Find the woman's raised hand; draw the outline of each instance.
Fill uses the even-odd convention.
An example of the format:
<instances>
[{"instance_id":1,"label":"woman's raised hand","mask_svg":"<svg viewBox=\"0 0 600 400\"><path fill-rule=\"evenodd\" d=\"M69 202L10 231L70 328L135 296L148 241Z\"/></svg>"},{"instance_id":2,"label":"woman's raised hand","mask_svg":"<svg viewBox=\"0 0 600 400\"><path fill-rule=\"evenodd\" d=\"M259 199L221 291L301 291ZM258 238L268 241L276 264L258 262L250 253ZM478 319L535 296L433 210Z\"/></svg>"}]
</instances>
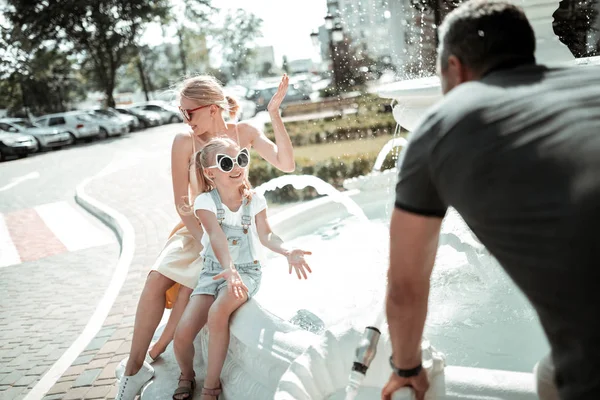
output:
<instances>
[{"instance_id":1,"label":"woman's raised hand","mask_svg":"<svg viewBox=\"0 0 600 400\"><path fill-rule=\"evenodd\" d=\"M287 257L289 265L289 274L291 274L294 268L299 279L303 279L301 278L307 279L307 272L310 273L312 272L304 257L306 255L311 255L312 252L299 249L295 249L290 251Z\"/></svg>"},{"instance_id":2,"label":"woman's raised hand","mask_svg":"<svg viewBox=\"0 0 600 400\"><path fill-rule=\"evenodd\" d=\"M286 95L289 84L289 76L286 74L284 74L281 81L276 93L274 94L267 107L268 112L273 112L278 111Z\"/></svg>"},{"instance_id":3,"label":"woman's raised hand","mask_svg":"<svg viewBox=\"0 0 600 400\"><path fill-rule=\"evenodd\" d=\"M244 297L244 293L248 294L248 288L243 282L241 277L236 269L227 268L222 272L214 277L213 276L213 280L224 279L227 281L227 287L230 293L232 293L236 298L240 299Z\"/></svg>"}]
</instances>

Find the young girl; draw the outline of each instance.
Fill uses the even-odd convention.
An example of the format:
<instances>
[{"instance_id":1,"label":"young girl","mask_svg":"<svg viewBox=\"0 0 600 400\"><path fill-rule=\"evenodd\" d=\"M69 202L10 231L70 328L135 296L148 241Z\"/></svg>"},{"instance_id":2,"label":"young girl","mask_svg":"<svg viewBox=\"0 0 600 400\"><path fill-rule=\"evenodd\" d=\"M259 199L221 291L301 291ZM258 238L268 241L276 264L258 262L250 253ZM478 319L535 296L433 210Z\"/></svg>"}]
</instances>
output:
<instances>
[{"instance_id":1,"label":"young girl","mask_svg":"<svg viewBox=\"0 0 600 400\"><path fill-rule=\"evenodd\" d=\"M203 186L208 190L196 197L193 207L205 233L202 238L204 268L175 333L174 352L181 370L179 385L172 399L192 399L195 386L195 374L193 369L194 349L193 341L203 326L208 323L209 337L207 374L202 391L202 400L216 399L221 392L220 375L227 352L229 341L229 321L231 314L257 292L261 281L261 244L273 251L287 257L291 273L294 268L299 279L306 278L311 271L303 256L311 253L303 250L287 248L282 240L272 232L267 217L265 197L252 191L247 176L247 168L250 160L248 149L239 147L232 139L218 138L210 141L196 157L199 174L205 181Z\"/></svg>"}]
</instances>

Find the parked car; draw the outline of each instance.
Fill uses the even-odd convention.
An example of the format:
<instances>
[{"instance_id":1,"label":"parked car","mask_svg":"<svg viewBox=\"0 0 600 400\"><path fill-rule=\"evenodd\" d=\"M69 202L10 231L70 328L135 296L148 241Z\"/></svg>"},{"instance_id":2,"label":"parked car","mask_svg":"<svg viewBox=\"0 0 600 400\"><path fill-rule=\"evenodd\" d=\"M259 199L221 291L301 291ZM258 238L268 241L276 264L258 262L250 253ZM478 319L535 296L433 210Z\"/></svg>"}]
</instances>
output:
<instances>
[{"instance_id":1,"label":"parked car","mask_svg":"<svg viewBox=\"0 0 600 400\"><path fill-rule=\"evenodd\" d=\"M13 155L21 158L38 151L38 145L35 138L33 136L19 133L7 132L0 129L0 161L4 161L7 156Z\"/></svg>"},{"instance_id":2,"label":"parked car","mask_svg":"<svg viewBox=\"0 0 600 400\"><path fill-rule=\"evenodd\" d=\"M256 113L267 110L268 101L269 102L278 89L279 83L260 82L249 89L246 99L253 101L256 105ZM310 100L310 93L304 92L299 84L290 84L286 96L283 100L282 104L298 101L306 100Z\"/></svg>"},{"instance_id":3,"label":"parked car","mask_svg":"<svg viewBox=\"0 0 600 400\"><path fill-rule=\"evenodd\" d=\"M34 122L45 127L54 127L68 131L71 137L74 141L80 139L97 137L100 133L100 127L90 115L82 111L72 111L68 112L46 115L36 119Z\"/></svg>"},{"instance_id":4,"label":"parked car","mask_svg":"<svg viewBox=\"0 0 600 400\"><path fill-rule=\"evenodd\" d=\"M152 111L158 113L161 117L162 123L172 123L183 122L183 118L181 114L177 108L165 102L159 101L150 101L148 102L136 103L129 106L128 108L136 111L140 110L145 111Z\"/></svg>"},{"instance_id":5,"label":"parked car","mask_svg":"<svg viewBox=\"0 0 600 400\"><path fill-rule=\"evenodd\" d=\"M118 136L129 132L129 128L127 123L122 121L120 118L110 117L102 114L98 114L93 111L88 111L88 115L100 126L100 132L99 137L104 139L110 136Z\"/></svg>"},{"instance_id":6,"label":"parked car","mask_svg":"<svg viewBox=\"0 0 600 400\"><path fill-rule=\"evenodd\" d=\"M123 115L130 115L136 117L139 121L142 129L146 129L146 128L160 125L162 121L160 114L152 111L136 110L123 107L116 107L115 110Z\"/></svg>"},{"instance_id":7,"label":"parked car","mask_svg":"<svg viewBox=\"0 0 600 400\"><path fill-rule=\"evenodd\" d=\"M35 138L40 151L55 147L59 148L70 144L74 141L66 130L53 127L45 127L35 124L24 118L7 118L5 119L0 119L0 130L1 130L13 133L19 133L31 135Z\"/></svg>"},{"instance_id":8,"label":"parked car","mask_svg":"<svg viewBox=\"0 0 600 400\"><path fill-rule=\"evenodd\" d=\"M137 117L132 115L119 113L116 109L108 107L110 108L96 109L92 110L95 116L96 115L112 118L119 120L124 123L129 127L129 131L137 130L142 128L142 124Z\"/></svg>"},{"instance_id":9,"label":"parked car","mask_svg":"<svg viewBox=\"0 0 600 400\"><path fill-rule=\"evenodd\" d=\"M226 94L231 96L235 98L238 103L240 107L238 114L238 119L241 120L251 118L256 114L256 104L246 98L248 94L248 90L246 87L239 85L232 85L224 88Z\"/></svg>"}]
</instances>

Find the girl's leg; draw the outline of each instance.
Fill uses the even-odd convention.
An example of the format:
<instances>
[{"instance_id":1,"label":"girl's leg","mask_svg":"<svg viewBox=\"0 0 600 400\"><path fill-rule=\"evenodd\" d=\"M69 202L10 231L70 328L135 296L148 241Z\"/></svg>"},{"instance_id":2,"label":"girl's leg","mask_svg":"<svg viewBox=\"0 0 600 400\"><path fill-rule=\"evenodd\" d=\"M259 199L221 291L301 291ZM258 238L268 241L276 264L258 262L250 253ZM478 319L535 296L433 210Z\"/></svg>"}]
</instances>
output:
<instances>
[{"instance_id":1,"label":"girl's leg","mask_svg":"<svg viewBox=\"0 0 600 400\"><path fill-rule=\"evenodd\" d=\"M154 270L148 276L143 290L139 300L135 318L134 329L130 354L125 370L124 376L135 375L140 369L144 361L149 346L163 314L165 305L165 293L175 282Z\"/></svg>"},{"instance_id":2,"label":"girl's leg","mask_svg":"<svg viewBox=\"0 0 600 400\"><path fill-rule=\"evenodd\" d=\"M229 322L231 314L247 301L247 296L245 293L243 298L237 298L224 287L218 295L208 314L208 327L209 335L208 358L207 375L203 386L208 389L220 388L220 375L226 356L230 338L229 327Z\"/></svg>"},{"instance_id":3,"label":"girl's leg","mask_svg":"<svg viewBox=\"0 0 600 400\"><path fill-rule=\"evenodd\" d=\"M181 371L181 379L193 380L194 376L193 363L195 351L193 342L199 332L206 323L208 316L209 309L215 301L214 296L210 295L195 295L190 300L177 326L174 336L174 352Z\"/></svg>"},{"instance_id":4,"label":"girl's leg","mask_svg":"<svg viewBox=\"0 0 600 400\"><path fill-rule=\"evenodd\" d=\"M193 290L182 285L180 286L176 301L172 309L167 323L159 339L149 350L150 356L155 359L166 350L166 348L173 339L176 328L187 305Z\"/></svg>"}]
</instances>

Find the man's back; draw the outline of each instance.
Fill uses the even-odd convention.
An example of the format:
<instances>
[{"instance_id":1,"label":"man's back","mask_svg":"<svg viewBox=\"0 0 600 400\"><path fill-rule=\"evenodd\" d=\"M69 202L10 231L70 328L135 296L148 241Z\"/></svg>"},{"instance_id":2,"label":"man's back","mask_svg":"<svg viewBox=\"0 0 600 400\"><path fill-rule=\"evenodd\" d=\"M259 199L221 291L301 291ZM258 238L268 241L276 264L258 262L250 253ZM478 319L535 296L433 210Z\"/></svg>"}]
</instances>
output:
<instances>
[{"instance_id":1,"label":"man's back","mask_svg":"<svg viewBox=\"0 0 600 400\"><path fill-rule=\"evenodd\" d=\"M474 232L503 266L532 302L538 312L553 348L557 369L557 380L578 384L563 388L562 394L571 399L594 387L600 399L600 235L600 89L600 67L553 70L531 66L509 70L492 72L480 81L463 84L451 91L443 102L424 124L428 133L437 132L437 137L428 139L429 161L431 180L443 202L456 208Z\"/></svg>"}]
</instances>

